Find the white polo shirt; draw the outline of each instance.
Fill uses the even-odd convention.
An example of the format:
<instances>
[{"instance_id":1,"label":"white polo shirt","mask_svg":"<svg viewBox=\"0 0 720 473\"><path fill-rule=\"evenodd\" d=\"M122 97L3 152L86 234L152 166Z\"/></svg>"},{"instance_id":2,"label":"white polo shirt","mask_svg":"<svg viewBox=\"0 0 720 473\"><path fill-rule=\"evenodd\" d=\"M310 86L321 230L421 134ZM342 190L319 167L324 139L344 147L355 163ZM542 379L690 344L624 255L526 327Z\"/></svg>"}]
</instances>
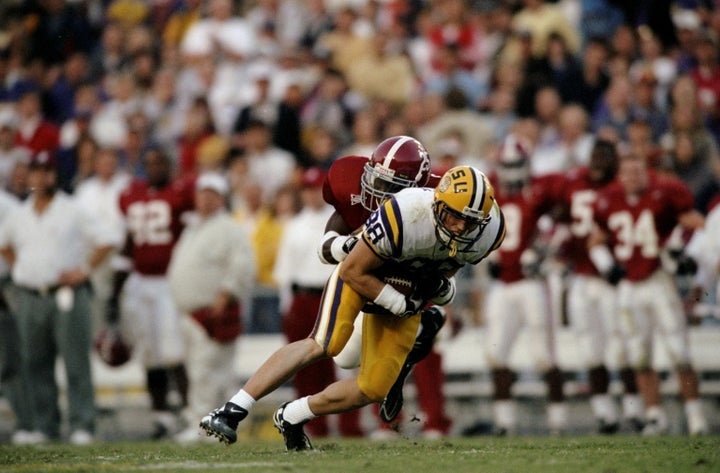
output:
<instances>
[{"instance_id":1,"label":"white polo shirt","mask_svg":"<svg viewBox=\"0 0 720 473\"><path fill-rule=\"evenodd\" d=\"M120 246L122 242L118 235L101 222L91 219L73 199L65 193L58 191L42 214L38 214L33 207L35 197L31 196L23 204L9 214L7 218L0 226L0 248L11 247L15 254L15 262L11 271L12 280L18 285L38 289L46 288L57 285L61 272L84 265L93 249L100 246Z\"/></svg>"}]
</instances>

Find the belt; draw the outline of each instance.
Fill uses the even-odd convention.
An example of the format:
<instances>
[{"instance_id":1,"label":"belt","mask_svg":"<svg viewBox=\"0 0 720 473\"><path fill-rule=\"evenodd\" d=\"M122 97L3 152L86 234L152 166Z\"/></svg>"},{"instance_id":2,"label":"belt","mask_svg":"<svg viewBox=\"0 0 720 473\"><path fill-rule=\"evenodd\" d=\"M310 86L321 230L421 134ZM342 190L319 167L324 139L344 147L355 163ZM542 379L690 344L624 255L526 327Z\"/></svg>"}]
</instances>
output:
<instances>
[{"instance_id":1,"label":"belt","mask_svg":"<svg viewBox=\"0 0 720 473\"><path fill-rule=\"evenodd\" d=\"M37 288L26 286L18 285L17 287L22 290L39 296L44 297L52 295L62 286L60 285L53 285Z\"/></svg>"},{"instance_id":2,"label":"belt","mask_svg":"<svg viewBox=\"0 0 720 473\"><path fill-rule=\"evenodd\" d=\"M30 287L29 286L17 285L18 288L25 291L38 296L45 297L53 295L64 285L51 285L38 288ZM86 281L71 288L73 289L90 288L90 282Z\"/></svg>"},{"instance_id":3,"label":"belt","mask_svg":"<svg viewBox=\"0 0 720 473\"><path fill-rule=\"evenodd\" d=\"M323 294L324 288L322 287L316 287L304 286L293 283L291 287L293 294L298 295L308 295L319 296Z\"/></svg>"}]
</instances>

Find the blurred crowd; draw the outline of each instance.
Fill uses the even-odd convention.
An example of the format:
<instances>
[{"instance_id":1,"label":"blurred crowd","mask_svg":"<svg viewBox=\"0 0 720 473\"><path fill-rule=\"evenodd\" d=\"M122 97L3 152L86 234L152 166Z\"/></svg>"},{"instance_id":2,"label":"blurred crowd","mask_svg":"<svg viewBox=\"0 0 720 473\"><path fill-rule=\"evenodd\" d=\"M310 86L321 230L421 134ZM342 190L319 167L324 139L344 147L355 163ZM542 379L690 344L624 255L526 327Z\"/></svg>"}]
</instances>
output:
<instances>
[{"instance_id":1,"label":"blurred crowd","mask_svg":"<svg viewBox=\"0 0 720 473\"><path fill-rule=\"evenodd\" d=\"M328 167L343 155L369 156L382 138L407 134L420 140L430 153L434 173L440 175L455 164L471 164L490 174L495 169L501 144L510 131L529 143L533 176L562 172L587 164L597 139L613 142L619 149L642 155L656 171L675 175L690 188L698 211L707 214L720 192L720 4L711 0L660 0L648 3L605 0L149 0L6 0L0 7L0 187L22 201L30 194L28 175L41 152L51 155L57 174L57 185L118 232L124 232L123 214L103 206L117 199L132 179L148 177L148 155L169 156L172 180L183 183L207 173L222 175L229 185L225 194L231 215L245 227L254 250L255 282L243 312L245 334L281 331L281 295L273 271L284 224L300 211L304 170ZM482 323L476 275L467 275L459 284L459 320ZM95 294L110 299L108 268Z\"/></svg>"}]
</instances>

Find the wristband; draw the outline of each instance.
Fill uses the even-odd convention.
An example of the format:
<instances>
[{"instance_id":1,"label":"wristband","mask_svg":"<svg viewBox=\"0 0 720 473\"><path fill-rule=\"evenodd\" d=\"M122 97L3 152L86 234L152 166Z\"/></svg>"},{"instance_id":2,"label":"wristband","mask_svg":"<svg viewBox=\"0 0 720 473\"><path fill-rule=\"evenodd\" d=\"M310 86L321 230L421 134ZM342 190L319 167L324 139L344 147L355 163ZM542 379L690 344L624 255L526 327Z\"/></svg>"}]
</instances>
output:
<instances>
[{"instance_id":1,"label":"wristband","mask_svg":"<svg viewBox=\"0 0 720 473\"><path fill-rule=\"evenodd\" d=\"M405 296L397 290L388 284L386 284L381 291L373 301L376 304L386 309L393 314L402 314L406 308L406 303Z\"/></svg>"},{"instance_id":2,"label":"wristband","mask_svg":"<svg viewBox=\"0 0 720 473\"><path fill-rule=\"evenodd\" d=\"M333 258L340 262L344 261L348 254L344 249L345 242L348 240L349 236L342 236L338 235L332 242L330 248L331 254Z\"/></svg>"},{"instance_id":3,"label":"wristband","mask_svg":"<svg viewBox=\"0 0 720 473\"><path fill-rule=\"evenodd\" d=\"M318 254L319 258L323 263L328 264L337 264L345 258L339 259L336 256L336 250L333 249L335 242L340 236L336 231L328 231L323 235L322 239L318 248ZM326 249L326 243L330 240L330 245L328 249Z\"/></svg>"}]
</instances>

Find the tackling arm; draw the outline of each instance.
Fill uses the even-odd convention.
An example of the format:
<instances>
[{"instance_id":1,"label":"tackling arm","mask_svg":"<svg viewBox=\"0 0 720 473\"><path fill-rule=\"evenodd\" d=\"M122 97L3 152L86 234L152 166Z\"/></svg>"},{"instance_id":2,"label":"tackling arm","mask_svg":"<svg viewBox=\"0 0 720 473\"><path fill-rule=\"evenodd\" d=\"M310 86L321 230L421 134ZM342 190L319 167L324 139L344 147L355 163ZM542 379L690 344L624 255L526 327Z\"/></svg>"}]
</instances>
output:
<instances>
[{"instance_id":1,"label":"tackling arm","mask_svg":"<svg viewBox=\"0 0 720 473\"><path fill-rule=\"evenodd\" d=\"M357 242L357 237L352 235L353 231L338 212L336 210L327 221L325 232L318 250L318 255L321 261L326 264L337 264L345 259Z\"/></svg>"}]
</instances>

